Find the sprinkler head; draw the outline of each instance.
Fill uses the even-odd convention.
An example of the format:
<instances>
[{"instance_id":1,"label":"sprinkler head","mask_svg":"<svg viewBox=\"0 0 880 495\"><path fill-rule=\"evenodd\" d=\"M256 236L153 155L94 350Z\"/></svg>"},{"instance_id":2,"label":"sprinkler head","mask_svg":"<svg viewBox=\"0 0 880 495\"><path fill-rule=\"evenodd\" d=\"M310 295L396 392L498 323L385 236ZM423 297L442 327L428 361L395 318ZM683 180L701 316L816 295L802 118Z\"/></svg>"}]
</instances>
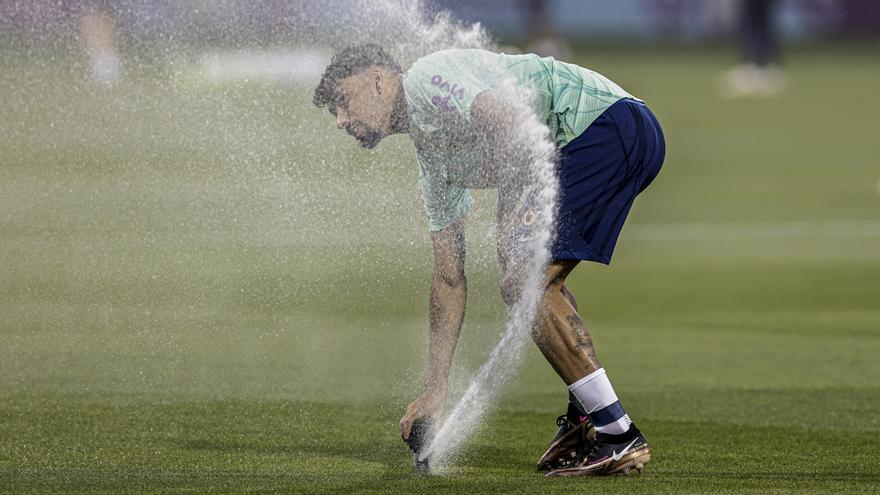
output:
<instances>
[{"instance_id":1,"label":"sprinkler head","mask_svg":"<svg viewBox=\"0 0 880 495\"><path fill-rule=\"evenodd\" d=\"M403 439L413 452L414 467L418 473L427 473L429 469L430 451L430 445L433 439L433 419L429 417L425 417L414 420L409 438Z\"/></svg>"}]
</instances>

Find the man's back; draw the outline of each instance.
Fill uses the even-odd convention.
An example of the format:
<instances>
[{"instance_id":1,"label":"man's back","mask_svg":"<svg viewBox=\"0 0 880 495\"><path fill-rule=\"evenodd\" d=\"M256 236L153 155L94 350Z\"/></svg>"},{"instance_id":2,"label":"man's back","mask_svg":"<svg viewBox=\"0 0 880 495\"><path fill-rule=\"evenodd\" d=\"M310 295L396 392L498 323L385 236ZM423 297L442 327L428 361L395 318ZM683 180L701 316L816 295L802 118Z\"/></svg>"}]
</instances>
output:
<instances>
[{"instance_id":1,"label":"man's back","mask_svg":"<svg viewBox=\"0 0 880 495\"><path fill-rule=\"evenodd\" d=\"M557 61L551 57L542 58L532 54L514 55L500 54L478 49L453 49L433 53L416 61L404 76L404 88L413 113L412 120L416 127L424 133L455 131L454 125L463 125L470 120L470 107L475 97L482 91L493 90L504 92L505 85L528 88L534 92L531 104L539 119L547 123L556 144L560 148L582 133L600 114L619 99L632 96L618 85L596 72L571 64Z\"/></svg>"}]
</instances>

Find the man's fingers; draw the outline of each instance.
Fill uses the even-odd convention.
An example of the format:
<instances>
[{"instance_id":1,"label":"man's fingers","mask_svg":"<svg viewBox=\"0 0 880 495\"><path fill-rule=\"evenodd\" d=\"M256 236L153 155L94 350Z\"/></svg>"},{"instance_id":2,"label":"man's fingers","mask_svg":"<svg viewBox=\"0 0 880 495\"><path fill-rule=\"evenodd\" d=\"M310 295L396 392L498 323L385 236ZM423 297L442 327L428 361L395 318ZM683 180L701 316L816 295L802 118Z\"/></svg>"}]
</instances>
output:
<instances>
[{"instance_id":1,"label":"man's fingers","mask_svg":"<svg viewBox=\"0 0 880 495\"><path fill-rule=\"evenodd\" d=\"M408 439L411 433L412 425L412 421L405 417L400 422L400 426L401 434L404 439Z\"/></svg>"}]
</instances>

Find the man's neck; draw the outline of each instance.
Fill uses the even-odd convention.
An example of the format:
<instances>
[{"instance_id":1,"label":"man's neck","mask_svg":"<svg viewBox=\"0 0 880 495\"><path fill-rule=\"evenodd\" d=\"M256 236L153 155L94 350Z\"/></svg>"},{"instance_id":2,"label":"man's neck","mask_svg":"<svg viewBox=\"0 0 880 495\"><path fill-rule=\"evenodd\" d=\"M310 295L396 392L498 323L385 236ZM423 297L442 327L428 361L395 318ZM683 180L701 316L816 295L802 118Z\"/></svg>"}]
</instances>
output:
<instances>
[{"instance_id":1,"label":"man's neck","mask_svg":"<svg viewBox=\"0 0 880 495\"><path fill-rule=\"evenodd\" d=\"M402 82L402 77L398 77L398 88L393 110L390 121L391 134L408 133L410 124L410 118L405 93Z\"/></svg>"}]
</instances>

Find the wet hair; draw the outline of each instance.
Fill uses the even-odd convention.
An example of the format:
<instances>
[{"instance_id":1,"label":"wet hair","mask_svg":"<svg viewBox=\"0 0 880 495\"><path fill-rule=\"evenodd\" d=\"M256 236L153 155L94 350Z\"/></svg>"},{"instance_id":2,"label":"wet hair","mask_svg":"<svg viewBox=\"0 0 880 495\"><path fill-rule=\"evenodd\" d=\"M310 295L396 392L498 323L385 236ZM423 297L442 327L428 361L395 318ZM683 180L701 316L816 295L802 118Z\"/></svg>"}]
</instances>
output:
<instances>
[{"instance_id":1,"label":"wet hair","mask_svg":"<svg viewBox=\"0 0 880 495\"><path fill-rule=\"evenodd\" d=\"M347 47L336 53L332 58L314 92L313 103L316 107L330 106L331 113L335 110L336 96L335 92L338 81L361 72L371 67L382 67L401 73L401 66L381 46L374 44L366 44Z\"/></svg>"}]
</instances>

